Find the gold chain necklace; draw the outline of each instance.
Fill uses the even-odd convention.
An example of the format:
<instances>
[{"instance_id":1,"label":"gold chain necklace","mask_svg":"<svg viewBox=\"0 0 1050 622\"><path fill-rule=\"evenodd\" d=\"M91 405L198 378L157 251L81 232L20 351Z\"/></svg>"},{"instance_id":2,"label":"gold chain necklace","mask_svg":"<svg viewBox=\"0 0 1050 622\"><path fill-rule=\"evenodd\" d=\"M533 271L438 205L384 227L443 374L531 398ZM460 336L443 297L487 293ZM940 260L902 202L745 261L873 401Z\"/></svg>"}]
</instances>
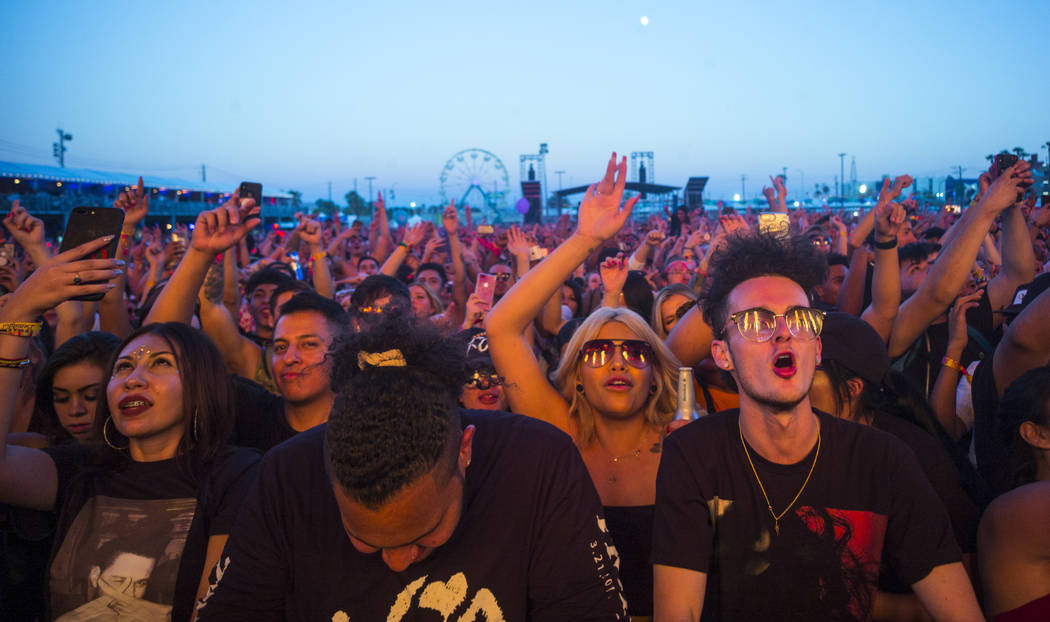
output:
<instances>
[{"instance_id":1,"label":"gold chain necklace","mask_svg":"<svg viewBox=\"0 0 1050 622\"><path fill-rule=\"evenodd\" d=\"M820 426L818 420L818 436L815 455L808 474L798 492L789 504L779 515L774 512L768 496L751 458L742 434L742 426L738 423L738 430L740 437L741 444L753 473L763 495L769 511L775 522L775 533L779 536L779 521L793 506L799 498L806 487L814 470L820 452L821 440Z\"/></svg>"}]
</instances>

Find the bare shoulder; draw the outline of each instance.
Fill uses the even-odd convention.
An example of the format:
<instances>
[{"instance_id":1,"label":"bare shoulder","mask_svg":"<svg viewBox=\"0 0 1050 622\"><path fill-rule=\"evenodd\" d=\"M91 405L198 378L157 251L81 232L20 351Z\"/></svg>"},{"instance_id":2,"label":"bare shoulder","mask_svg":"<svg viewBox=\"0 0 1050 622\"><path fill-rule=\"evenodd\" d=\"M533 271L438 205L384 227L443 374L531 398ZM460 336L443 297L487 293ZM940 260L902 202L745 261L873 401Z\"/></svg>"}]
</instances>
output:
<instances>
[{"instance_id":1,"label":"bare shoulder","mask_svg":"<svg viewBox=\"0 0 1050 622\"><path fill-rule=\"evenodd\" d=\"M982 517L980 529L982 537L1023 539L1033 544L1032 538L1050 543L1050 530L1046 530L1046 516L1050 515L1050 482L1035 482L1017 488L998 497L990 504Z\"/></svg>"}]
</instances>

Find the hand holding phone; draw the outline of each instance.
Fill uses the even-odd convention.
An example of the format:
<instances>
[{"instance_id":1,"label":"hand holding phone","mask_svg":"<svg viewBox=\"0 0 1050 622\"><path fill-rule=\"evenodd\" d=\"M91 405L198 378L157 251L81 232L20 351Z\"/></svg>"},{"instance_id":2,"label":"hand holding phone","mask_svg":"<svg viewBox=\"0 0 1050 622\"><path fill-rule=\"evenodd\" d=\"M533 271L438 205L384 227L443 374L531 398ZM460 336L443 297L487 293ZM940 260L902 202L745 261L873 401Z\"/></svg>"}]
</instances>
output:
<instances>
[{"instance_id":1,"label":"hand holding phone","mask_svg":"<svg viewBox=\"0 0 1050 622\"><path fill-rule=\"evenodd\" d=\"M69 216L59 252L60 254L83 244L107 236L112 236L111 241L93 252L84 259L109 259L114 258L124 220L124 212L121 208L105 207L75 207ZM103 298L104 292L75 296L71 300L82 300L97 301ZM104 283L104 279L85 283L93 285Z\"/></svg>"},{"instance_id":2,"label":"hand holding phone","mask_svg":"<svg viewBox=\"0 0 1050 622\"><path fill-rule=\"evenodd\" d=\"M262 205L262 184L255 182L249 182L245 181L240 184L238 191L238 196L242 199L247 198L251 198L255 201L255 205L261 207Z\"/></svg>"},{"instance_id":3,"label":"hand holding phone","mask_svg":"<svg viewBox=\"0 0 1050 622\"><path fill-rule=\"evenodd\" d=\"M494 300L495 290L496 276L492 274L483 273L478 274L475 286L475 293L486 306L486 310L491 309Z\"/></svg>"}]
</instances>

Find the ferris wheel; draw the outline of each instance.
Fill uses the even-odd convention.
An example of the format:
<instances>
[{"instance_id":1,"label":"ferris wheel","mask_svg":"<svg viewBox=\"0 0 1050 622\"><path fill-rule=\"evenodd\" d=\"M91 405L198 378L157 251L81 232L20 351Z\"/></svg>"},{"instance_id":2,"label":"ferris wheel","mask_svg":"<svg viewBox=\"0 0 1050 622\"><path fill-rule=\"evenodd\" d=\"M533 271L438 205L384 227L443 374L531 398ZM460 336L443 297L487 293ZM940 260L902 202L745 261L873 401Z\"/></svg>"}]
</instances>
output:
<instances>
[{"instance_id":1,"label":"ferris wheel","mask_svg":"<svg viewBox=\"0 0 1050 622\"><path fill-rule=\"evenodd\" d=\"M457 152L445 164L440 175L440 194L445 203L455 198L458 205L467 204L484 209L500 210L506 207L506 197L509 186L509 176L506 168L497 156L483 149L472 148Z\"/></svg>"}]
</instances>

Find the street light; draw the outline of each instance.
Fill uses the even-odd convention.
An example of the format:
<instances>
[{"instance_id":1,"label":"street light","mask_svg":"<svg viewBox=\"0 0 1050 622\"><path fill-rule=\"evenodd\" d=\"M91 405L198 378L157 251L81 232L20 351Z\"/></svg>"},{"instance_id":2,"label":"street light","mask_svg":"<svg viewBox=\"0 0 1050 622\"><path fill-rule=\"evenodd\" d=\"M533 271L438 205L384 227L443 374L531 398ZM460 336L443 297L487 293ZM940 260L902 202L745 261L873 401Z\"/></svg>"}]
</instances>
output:
<instances>
[{"instance_id":1,"label":"street light","mask_svg":"<svg viewBox=\"0 0 1050 622\"><path fill-rule=\"evenodd\" d=\"M734 203L735 202L740 202L741 200L741 196L739 193L735 193L733 196Z\"/></svg>"}]
</instances>

